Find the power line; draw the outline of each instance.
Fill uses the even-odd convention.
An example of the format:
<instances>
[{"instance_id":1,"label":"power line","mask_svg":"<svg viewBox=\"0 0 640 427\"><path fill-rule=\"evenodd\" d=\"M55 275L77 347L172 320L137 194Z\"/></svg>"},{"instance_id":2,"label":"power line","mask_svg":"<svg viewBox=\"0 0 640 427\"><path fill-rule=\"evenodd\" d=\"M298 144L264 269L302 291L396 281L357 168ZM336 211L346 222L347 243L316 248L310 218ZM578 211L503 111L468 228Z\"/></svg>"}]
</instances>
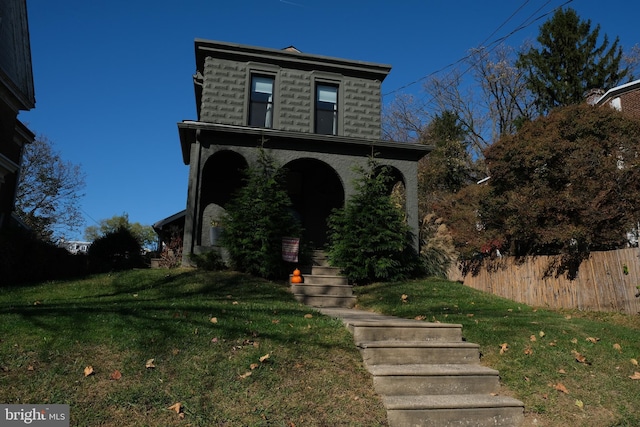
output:
<instances>
[{"instance_id":1,"label":"power line","mask_svg":"<svg viewBox=\"0 0 640 427\"><path fill-rule=\"evenodd\" d=\"M548 1L535 11L518 27L513 30L506 35L499 38L488 44L488 46L493 46L486 54L490 53L496 46L505 41L514 34L530 26L536 22L544 18L556 10L565 6L574 0L567 0L561 5L543 14L532 19L534 15L548 5L553 0L546 0ZM451 63L398 88L386 93L382 94L382 97L394 94L423 81L456 65L469 59L473 54L468 54L463 57ZM492 36L509 21L527 4L529 0L525 0L525 3L523 4L508 18L481 43L481 45ZM461 76L467 73L472 67L468 67L461 75Z\"/></svg>"}]
</instances>

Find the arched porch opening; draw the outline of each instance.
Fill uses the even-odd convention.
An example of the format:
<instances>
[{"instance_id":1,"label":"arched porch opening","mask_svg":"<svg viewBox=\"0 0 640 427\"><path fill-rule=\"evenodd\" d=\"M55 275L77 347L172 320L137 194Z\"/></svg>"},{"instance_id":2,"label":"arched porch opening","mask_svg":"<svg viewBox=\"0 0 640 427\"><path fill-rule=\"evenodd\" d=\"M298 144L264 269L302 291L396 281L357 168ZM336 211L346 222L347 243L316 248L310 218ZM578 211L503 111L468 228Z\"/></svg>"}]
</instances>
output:
<instances>
[{"instance_id":1,"label":"arched porch opening","mask_svg":"<svg viewBox=\"0 0 640 427\"><path fill-rule=\"evenodd\" d=\"M322 249L327 242L327 220L333 208L341 208L344 204L345 193L343 184L337 173L329 164L316 159L304 158L291 161L284 166L286 173L287 190L292 202L295 213L299 218L304 229L303 238L315 248Z\"/></svg>"},{"instance_id":2,"label":"arched porch opening","mask_svg":"<svg viewBox=\"0 0 640 427\"><path fill-rule=\"evenodd\" d=\"M377 173L383 167L387 167L391 179L387 183L387 191L395 205L404 212L406 217L406 188L404 176L400 170L392 166L386 165L381 165L376 169Z\"/></svg>"},{"instance_id":3,"label":"arched porch opening","mask_svg":"<svg viewBox=\"0 0 640 427\"><path fill-rule=\"evenodd\" d=\"M219 220L227 204L232 198L236 192L243 184L244 172L248 168L248 163L242 155L230 150L222 150L211 155L207 160L202 170L200 214L199 228L196 233L199 245L209 246L213 244L209 229L214 225L213 221Z\"/></svg>"}]
</instances>

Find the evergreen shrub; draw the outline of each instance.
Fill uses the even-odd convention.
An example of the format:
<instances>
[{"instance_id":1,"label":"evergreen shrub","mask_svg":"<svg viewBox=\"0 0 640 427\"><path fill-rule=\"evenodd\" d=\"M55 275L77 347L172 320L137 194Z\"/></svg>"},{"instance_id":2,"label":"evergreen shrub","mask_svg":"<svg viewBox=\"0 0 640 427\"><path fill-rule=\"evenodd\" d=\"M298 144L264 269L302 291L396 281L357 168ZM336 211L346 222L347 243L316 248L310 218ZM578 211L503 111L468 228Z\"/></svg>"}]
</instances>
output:
<instances>
[{"instance_id":1,"label":"evergreen shrub","mask_svg":"<svg viewBox=\"0 0 640 427\"><path fill-rule=\"evenodd\" d=\"M413 237L401 211L393 202L389 190L389 184L392 179L389 168L379 166L375 159L371 158L367 168L354 168L359 175L354 181L356 192L347 202L344 208L334 210L328 220L329 230L329 246L328 250L330 262L341 269L351 282L361 284L377 281L395 281L402 280L422 274L421 261L413 246Z\"/></svg>"}]
</instances>

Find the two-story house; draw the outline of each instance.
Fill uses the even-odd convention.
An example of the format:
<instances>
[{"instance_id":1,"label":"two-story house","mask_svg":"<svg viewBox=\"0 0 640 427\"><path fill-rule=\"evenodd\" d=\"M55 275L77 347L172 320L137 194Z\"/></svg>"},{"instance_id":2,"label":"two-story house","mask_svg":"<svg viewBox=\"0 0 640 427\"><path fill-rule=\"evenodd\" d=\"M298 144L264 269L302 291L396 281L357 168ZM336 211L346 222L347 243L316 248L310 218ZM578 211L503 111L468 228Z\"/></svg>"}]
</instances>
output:
<instances>
[{"instance_id":1,"label":"two-story house","mask_svg":"<svg viewBox=\"0 0 640 427\"><path fill-rule=\"evenodd\" d=\"M355 165L366 166L368 158L374 154L380 164L391 166L395 177L404 184L406 196L406 219L417 237L418 232L417 161L431 150L425 145L381 141L381 84L390 71L390 66L381 64L305 54L292 47L280 50L198 39L195 43L196 69L194 80L197 120L188 120L178 123L183 162L190 167L186 210L184 216L183 256L186 262L190 253L199 253L210 249L209 229L211 222L219 217L236 189L242 184L242 170L256 161L257 147L263 147L287 172L288 193L305 230L303 238L320 248L326 243L327 218L333 208L342 207L354 191Z\"/></svg>"},{"instance_id":2,"label":"two-story house","mask_svg":"<svg viewBox=\"0 0 640 427\"><path fill-rule=\"evenodd\" d=\"M0 229L5 228L10 224L14 207L21 162L24 146L34 140L35 135L17 119L19 112L32 109L35 105L34 85L33 80L30 43L27 14L26 0L1 0L0 5Z\"/></svg>"}]
</instances>

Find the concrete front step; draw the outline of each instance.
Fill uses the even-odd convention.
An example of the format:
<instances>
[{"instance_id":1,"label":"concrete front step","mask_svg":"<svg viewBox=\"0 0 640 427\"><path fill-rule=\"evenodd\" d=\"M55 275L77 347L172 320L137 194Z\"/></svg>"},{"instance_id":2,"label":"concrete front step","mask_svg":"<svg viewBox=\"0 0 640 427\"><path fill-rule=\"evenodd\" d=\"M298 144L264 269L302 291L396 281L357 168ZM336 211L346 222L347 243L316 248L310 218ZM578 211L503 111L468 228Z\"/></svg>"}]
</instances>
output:
<instances>
[{"instance_id":1,"label":"concrete front step","mask_svg":"<svg viewBox=\"0 0 640 427\"><path fill-rule=\"evenodd\" d=\"M352 308L356 303L356 297L352 296L319 295L296 294L294 292L294 297L297 301L313 307L324 308L322 307L337 308Z\"/></svg>"},{"instance_id":2,"label":"concrete front step","mask_svg":"<svg viewBox=\"0 0 640 427\"><path fill-rule=\"evenodd\" d=\"M348 280L345 276L327 275L317 275L313 274L311 275L303 275L303 283L309 285L313 284L318 285L348 285Z\"/></svg>"},{"instance_id":3,"label":"concrete front step","mask_svg":"<svg viewBox=\"0 0 640 427\"><path fill-rule=\"evenodd\" d=\"M373 342L362 342L358 344L365 364L369 365L394 364L445 364L449 363L464 364L480 363L479 345L466 342L408 341L375 341Z\"/></svg>"},{"instance_id":4,"label":"concrete front step","mask_svg":"<svg viewBox=\"0 0 640 427\"><path fill-rule=\"evenodd\" d=\"M313 275L321 275L336 276L340 276L341 274L341 269L337 267L321 266L311 266L310 270L309 268L309 273Z\"/></svg>"},{"instance_id":5,"label":"concrete front step","mask_svg":"<svg viewBox=\"0 0 640 427\"><path fill-rule=\"evenodd\" d=\"M467 395L383 396L383 402L387 410L389 426L453 427L472 426L476 427L517 426L524 422L523 403L517 400L509 397L480 394L476 395Z\"/></svg>"},{"instance_id":6,"label":"concrete front step","mask_svg":"<svg viewBox=\"0 0 640 427\"><path fill-rule=\"evenodd\" d=\"M292 284L292 292L296 295L316 295L339 296L351 297L353 294L352 287L348 285L317 284L310 284L306 282L301 284Z\"/></svg>"},{"instance_id":7,"label":"concrete front step","mask_svg":"<svg viewBox=\"0 0 640 427\"><path fill-rule=\"evenodd\" d=\"M374 387L377 393L383 395L432 395L497 393L499 389L499 375L498 371L479 365L469 364L424 364L408 365L376 365L367 367L373 376Z\"/></svg>"},{"instance_id":8,"label":"concrete front step","mask_svg":"<svg viewBox=\"0 0 640 427\"><path fill-rule=\"evenodd\" d=\"M462 341L462 325L458 324L432 323L406 319L396 319L398 320L380 321L357 321L349 322L347 326L354 336L354 341L358 344L363 342L384 341L444 341L453 342Z\"/></svg>"}]
</instances>

